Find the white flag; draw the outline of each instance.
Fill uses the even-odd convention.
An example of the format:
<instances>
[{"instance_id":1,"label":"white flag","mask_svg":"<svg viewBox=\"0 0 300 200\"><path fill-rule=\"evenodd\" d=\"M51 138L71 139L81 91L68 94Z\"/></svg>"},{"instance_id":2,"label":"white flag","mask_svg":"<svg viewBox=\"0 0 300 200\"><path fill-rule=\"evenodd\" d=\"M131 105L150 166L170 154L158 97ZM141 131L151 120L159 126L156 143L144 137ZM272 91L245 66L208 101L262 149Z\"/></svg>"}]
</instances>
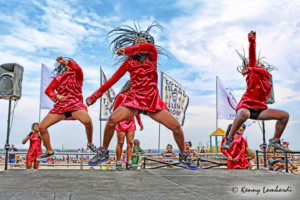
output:
<instances>
[{"instance_id":1,"label":"white flag","mask_svg":"<svg viewBox=\"0 0 300 200\"><path fill-rule=\"evenodd\" d=\"M99 119L100 121L107 120L110 115L112 111L112 109L110 109L114 101L115 95L115 93L113 89L111 88L105 92L102 96L100 102L100 114ZM107 81L106 77L103 71L100 68L101 72L101 86Z\"/></svg>"},{"instance_id":2,"label":"white flag","mask_svg":"<svg viewBox=\"0 0 300 200\"><path fill-rule=\"evenodd\" d=\"M185 91L180 84L179 84L173 79L162 72L161 73L161 85L162 83L161 97L162 101L166 104L169 109L170 113L177 119L181 126L183 126L184 125L185 115L186 110L188 106L189 101L189 97L187 95Z\"/></svg>"},{"instance_id":3,"label":"white flag","mask_svg":"<svg viewBox=\"0 0 300 200\"><path fill-rule=\"evenodd\" d=\"M216 78L217 84L217 119L221 119L234 120L236 117L236 110L237 102L233 95L229 90L218 77Z\"/></svg>"},{"instance_id":4,"label":"white flag","mask_svg":"<svg viewBox=\"0 0 300 200\"><path fill-rule=\"evenodd\" d=\"M54 103L45 93L45 91L48 86L51 82L53 80L54 76L53 72L49 69L46 65L42 64L41 75L41 79L40 96L40 109L52 109L54 105Z\"/></svg>"}]
</instances>

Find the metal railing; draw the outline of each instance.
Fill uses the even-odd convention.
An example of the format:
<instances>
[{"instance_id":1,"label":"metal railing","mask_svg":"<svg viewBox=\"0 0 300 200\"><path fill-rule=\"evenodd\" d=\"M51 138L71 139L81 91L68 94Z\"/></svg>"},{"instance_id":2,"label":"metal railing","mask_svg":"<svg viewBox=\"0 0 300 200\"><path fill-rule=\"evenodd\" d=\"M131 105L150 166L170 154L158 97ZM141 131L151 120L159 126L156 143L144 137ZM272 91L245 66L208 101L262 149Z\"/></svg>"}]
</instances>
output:
<instances>
[{"instance_id":1,"label":"metal railing","mask_svg":"<svg viewBox=\"0 0 300 200\"><path fill-rule=\"evenodd\" d=\"M267 158L266 160L267 154L266 156L267 152L269 154L277 154L277 155L277 157L279 157L278 155L283 154L285 154L283 155L285 156L280 158L284 158L283 160L285 164L285 170L287 173L289 169L288 166L288 154L291 155L295 156L296 155L300 155L300 152L294 152L296 151L290 152L277 152L271 151L273 152L269 151L268 152L266 151L262 151L256 150L256 156L257 168L258 170L260 165L259 162L259 154L263 154L264 160L264 167L266 167L267 161L266 162Z\"/></svg>"},{"instance_id":2,"label":"metal railing","mask_svg":"<svg viewBox=\"0 0 300 200\"><path fill-rule=\"evenodd\" d=\"M66 157L67 155L72 156L76 156L79 158L74 160L74 159L69 161L77 161L80 163L76 164L61 164L57 163L53 164L45 163L40 162L39 166L72 166L76 166L80 167L80 170L83 170L83 167L88 166L90 166L88 164L84 164L84 160L85 160L84 156L93 156L96 154L94 153L89 153L69 152L56 152L55 155L57 157L61 156L65 156ZM163 160L178 159L178 155L177 154L175 158L168 157L164 157L159 153L146 153L138 155L140 157L140 161L141 161L146 157L158 159ZM197 153L197 157L203 157L218 158L222 158L225 156L221 153ZM28 153L26 152L9 152L9 155L16 154L22 155L23 157ZM25 165L25 161L20 163L7 163L12 166L16 166ZM115 166L115 164L100 164L100 169L107 166ZM5 151L0 151L0 155L5 155ZM115 156L116 154L114 153L110 153L110 156ZM0 166L5 164L4 163L0 163ZM164 155L169 155L171 156L173 154L166 154ZM125 155L127 154L122 154Z\"/></svg>"}]
</instances>

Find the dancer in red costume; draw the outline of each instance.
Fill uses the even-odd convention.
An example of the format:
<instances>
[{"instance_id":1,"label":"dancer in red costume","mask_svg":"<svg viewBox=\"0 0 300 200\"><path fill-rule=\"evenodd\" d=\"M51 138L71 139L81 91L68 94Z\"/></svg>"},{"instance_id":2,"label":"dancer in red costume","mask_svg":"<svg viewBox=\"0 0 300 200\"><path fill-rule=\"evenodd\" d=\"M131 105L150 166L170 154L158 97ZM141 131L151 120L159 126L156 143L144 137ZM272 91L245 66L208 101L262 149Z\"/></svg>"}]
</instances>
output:
<instances>
[{"instance_id":1,"label":"dancer in red costume","mask_svg":"<svg viewBox=\"0 0 300 200\"><path fill-rule=\"evenodd\" d=\"M54 156L54 152L51 146L49 134L47 129L54 124L62 120L78 120L85 126L87 137L88 142L87 146L94 152L97 152L97 147L92 143L93 129L93 125L90 116L88 115L87 108L83 103L82 91L83 79L83 73L80 67L76 62L71 59L62 57L58 57L55 71L57 75L52 81L47 88L45 92L55 103L54 107L45 118L44 118L40 124L40 130L44 145L46 147L46 151L43 155L38 158L38 160L45 160L49 157Z\"/></svg>"},{"instance_id":2,"label":"dancer in red costume","mask_svg":"<svg viewBox=\"0 0 300 200\"><path fill-rule=\"evenodd\" d=\"M176 142L180 150L179 157L179 162L191 169L195 169L198 167L192 161L189 155L185 152L184 135L180 125L176 119L168 112L168 108L160 98L157 86L158 79L157 70L157 57L158 53L163 53L163 49L154 45L154 39L149 33L152 27L158 27L160 26L154 23L145 31L135 30L140 27L135 25L135 29L128 26L123 26L116 28L107 35L110 36L118 36L111 42L112 51L122 58L120 60L124 62L110 79L91 96L87 100L87 105L92 105L99 98L123 76L128 71L130 75L131 84L130 94L110 116L105 127L103 145L101 149L98 153L89 163L91 165L96 165L109 158L109 154L108 147L113 135L115 127L119 122L132 117L139 113L142 113L147 115L156 121L162 124L172 131Z\"/></svg>"},{"instance_id":3,"label":"dancer in red costume","mask_svg":"<svg viewBox=\"0 0 300 200\"><path fill-rule=\"evenodd\" d=\"M243 68L241 72L243 76L247 75L246 81L247 83L247 89L241 100L237 106L237 116L233 123L231 130L229 134L226 138L224 144L223 142L222 148L229 149L231 144L233 140L233 136L241 126L248 118L252 119L265 120L269 120L273 119L277 120L275 129L274 137L269 140L269 147L273 147L276 149L284 151L289 151L280 144L280 138L288 122L289 116L287 112L275 109L269 109L265 103L269 94L271 90L270 75L269 71L273 70L274 68L265 62L256 60L256 33L252 31L248 34L249 46L249 62L247 65L247 60L243 57Z\"/></svg>"},{"instance_id":4,"label":"dancer in red costume","mask_svg":"<svg viewBox=\"0 0 300 200\"><path fill-rule=\"evenodd\" d=\"M241 126L234 136L234 139L231 146L229 150L221 148L222 153L227 157L227 168L230 169L243 169L250 168L250 165L247 159L247 152L246 148L247 144L246 140L242 136L246 128L246 127L243 123L243 126ZM228 135L232 125L231 123L228 127L226 136L227 135ZM225 136L222 141L222 146L225 140Z\"/></svg>"},{"instance_id":5,"label":"dancer in red costume","mask_svg":"<svg viewBox=\"0 0 300 200\"><path fill-rule=\"evenodd\" d=\"M27 142L29 139L30 141L30 145L26 158L26 169L31 169L32 167L32 163L34 163L33 165L33 169L38 169L39 167L39 161L37 161L37 158L43 154L42 151L41 142L42 144L42 139L39 132L39 124L37 123L33 123L31 129L31 131L27 136L22 142L22 144L28 143Z\"/></svg>"},{"instance_id":6,"label":"dancer in red costume","mask_svg":"<svg viewBox=\"0 0 300 200\"><path fill-rule=\"evenodd\" d=\"M133 165L131 160L133 149L133 143L136 127L134 117L132 117L117 124L115 129L117 132L117 137L116 158L116 169L118 170L122 170L122 166L121 155L125 137L126 135L127 144L127 148L126 152L127 154L127 158L126 169L131 170L131 169L135 169ZM127 98L130 93L130 88L131 84L130 79L124 86L121 90L121 91L117 96L114 103L114 111L118 108L121 103ZM141 132L143 130L143 126L140 115L139 114L135 116L140 127Z\"/></svg>"}]
</instances>

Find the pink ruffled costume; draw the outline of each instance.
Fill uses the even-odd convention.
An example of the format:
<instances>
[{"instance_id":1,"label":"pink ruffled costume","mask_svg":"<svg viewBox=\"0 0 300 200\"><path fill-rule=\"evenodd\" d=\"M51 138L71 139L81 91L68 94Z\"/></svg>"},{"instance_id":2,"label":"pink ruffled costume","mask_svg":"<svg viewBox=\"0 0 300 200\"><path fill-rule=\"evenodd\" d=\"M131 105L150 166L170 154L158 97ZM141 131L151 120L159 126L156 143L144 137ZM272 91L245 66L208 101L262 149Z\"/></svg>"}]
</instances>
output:
<instances>
[{"instance_id":1,"label":"pink ruffled costume","mask_svg":"<svg viewBox=\"0 0 300 200\"><path fill-rule=\"evenodd\" d=\"M135 131L136 129L135 121L134 117L132 117L117 124L115 130L119 132L124 132L126 133L131 131ZM127 97L128 95L125 93L120 93L116 98L114 106L114 110L116 110L120 105ZM138 122L139 126L143 126L140 115L139 114L135 116Z\"/></svg>"},{"instance_id":2,"label":"pink ruffled costume","mask_svg":"<svg viewBox=\"0 0 300 200\"><path fill-rule=\"evenodd\" d=\"M88 98L91 103L93 103L99 98L111 87L127 72L131 73L130 74L130 79L132 84L130 90L130 94L126 98L120 105L121 106L129 107L138 109L144 111L156 112L158 110L168 109L164 102L160 99L158 90L157 85L158 80L157 69L157 51L154 45L150 43L146 44L135 45L125 48L125 51L128 56L132 56L138 54L142 52L148 52L149 55L146 59L141 65L138 61L132 58L128 58L119 68L110 79Z\"/></svg>"},{"instance_id":3,"label":"pink ruffled costume","mask_svg":"<svg viewBox=\"0 0 300 200\"><path fill-rule=\"evenodd\" d=\"M48 113L55 113L62 114L70 111L83 110L87 111L87 107L83 103L82 89L83 81L83 73L80 67L77 63L70 59L67 65L74 71L67 71L55 77L49 85L45 91L45 93L55 102L54 108ZM66 100L63 102L59 101L56 97L58 94L66 97ZM75 119L71 117L66 119L70 119L74 120Z\"/></svg>"}]
</instances>

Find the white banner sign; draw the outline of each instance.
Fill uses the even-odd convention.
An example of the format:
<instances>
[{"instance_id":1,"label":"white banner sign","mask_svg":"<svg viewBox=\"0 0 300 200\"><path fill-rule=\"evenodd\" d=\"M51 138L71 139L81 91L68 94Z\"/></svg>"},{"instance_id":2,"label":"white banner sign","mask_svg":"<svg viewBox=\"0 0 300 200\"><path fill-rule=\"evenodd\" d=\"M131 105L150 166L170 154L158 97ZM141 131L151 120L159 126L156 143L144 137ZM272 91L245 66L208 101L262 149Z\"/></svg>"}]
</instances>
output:
<instances>
[{"instance_id":1,"label":"white banner sign","mask_svg":"<svg viewBox=\"0 0 300 200\"><path fill-rule=\"evenodd\" d=\"M115 93L111 87L107 92L105 92L101 98L100 107L100 113L99 120L102 121L107 120L110 115L112 111L112 109L110 109L113 104L115 96ZM106 77L102 69L100 69L101 73L101 86L107 81Z\"/></svg>"},{"instance_id":2,"label":"white banner sign","mask_svg":"<svg viewBox=\"0 0 300 200\"><path fill-rule=\"evenodd\" d=\"M55 77L52 71L44 64L42 64L41 73L41 79L40 96L40 109L52 109L54 105L54 103L45 93L45 91L46 89L53 79Z\"/></svg>"},{"instance_id":3,"label":"white banner sign","mask_svg":"<svg viewBox=\"0 0 300 200\"><path fill-rule=\"evenodd\" d=\"M180 84L179 84L173 79L167 75L162 72L161 73L161 82L162 86L161 91L161 97L162 101L166 104L169 109L170 113L177 119L181 126L183 126L184 125L185 113L188 106L189 101L189 97L187 95L185 91Z\"/></svg>"}]
</instances>

